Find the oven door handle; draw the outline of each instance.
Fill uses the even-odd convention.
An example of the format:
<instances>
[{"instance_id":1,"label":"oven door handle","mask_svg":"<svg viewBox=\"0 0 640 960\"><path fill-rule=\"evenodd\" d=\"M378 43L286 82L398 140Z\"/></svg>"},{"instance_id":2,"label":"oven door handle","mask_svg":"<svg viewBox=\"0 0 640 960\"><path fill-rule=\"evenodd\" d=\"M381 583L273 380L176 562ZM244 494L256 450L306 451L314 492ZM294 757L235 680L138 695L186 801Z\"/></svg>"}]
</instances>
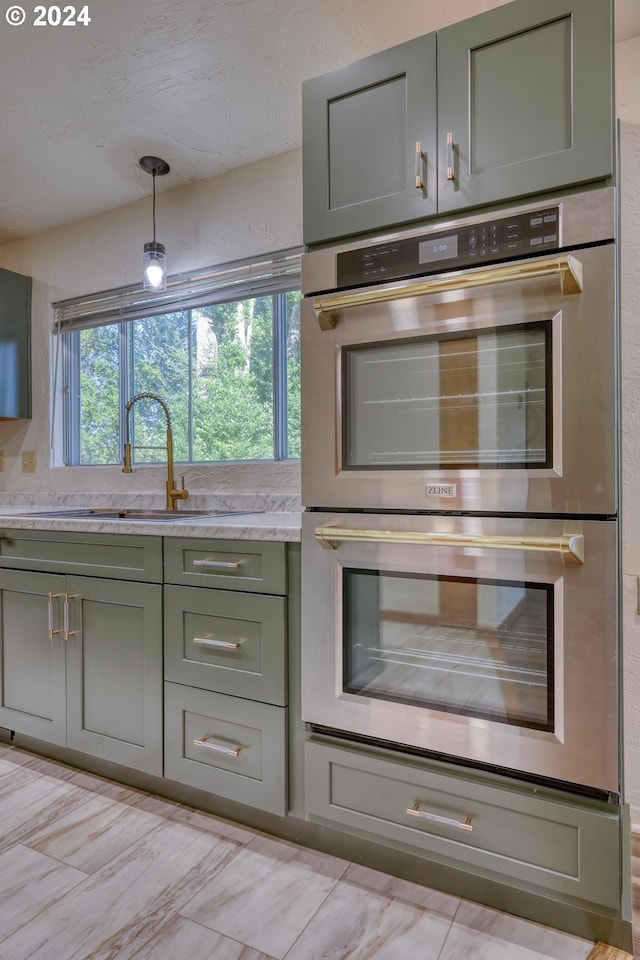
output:
<instances>
[{"instance_id":1,"label":"oven door handle","mask_svg":"<svg viewBox=\"0 0 640 960\"><path fill-rule=\"evenodd\" d=\"M480 535L447 533L356 529L342 528L328 525L316 527L315 536L320 542L336 549L339 543L348 541L429 545L439 545L499 549L516 549L560 554L562 562L566 564L584 564L584 536L580 534L570 534L554 537Z\"/></svg>"},{"instance_id":2,"label":"oven door handle","mask_svg":"<svg viewBox=\"0 0 640 960\"><path fill-rule=\"evenodd\" d=\"M313 300L313 308L321 328L327 331L336 327L340 311L354 306L369 305L454 290L461 290L499 283L553 276L559 276L562 295L582 293L583 287L583 270L581 262L571 255L562 255L463 272L459 271L451 274L443 274L400 286L382 287L341 294L335 294L319 297Z\"/></svg>"}]
</instances>

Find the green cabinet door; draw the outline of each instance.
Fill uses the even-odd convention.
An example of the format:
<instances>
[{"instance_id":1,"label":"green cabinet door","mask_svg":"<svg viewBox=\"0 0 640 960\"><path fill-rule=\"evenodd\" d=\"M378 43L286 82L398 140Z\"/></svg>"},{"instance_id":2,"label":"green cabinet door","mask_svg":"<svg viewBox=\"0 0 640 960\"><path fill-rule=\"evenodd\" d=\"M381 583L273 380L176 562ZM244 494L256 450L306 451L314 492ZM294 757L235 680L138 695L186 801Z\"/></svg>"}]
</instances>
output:
<instances>
[{"instance_id":1,"label":"green cabinet door","mask_svg":"<svg viewBox=\"0 0 640 960\"><path fill-rule=\"evenodd\" d=\"M146 772L162 776L162 594L160 585L0 569L0 725L46 742L65 746Z\"/></svg>"},{"instance_id":2,"label":"green cabinet door","mask_svg":"<svg viewBox=\"0 0 640 960\"><path fill-rule=\"evenodd\" d=\"M611 0L518 0L441 30L437 36L438 79L439 173L438 210L442 213L607 178L613 174L613 52Z\"/></svg>"},{"instance_id":3,"label":"green cabinet door","mask_svg":"<svg viewBox=\"0 0 640 960\"><path fill-rule=\"evenodd\" d=\"M82 577L66 577L66 588L68 600L67 679L67 745L71 748L161 777L163 768L162 745L162 589L160 585Z\"/></svg>"},{"instance_id":4,"label":"green cabinet door","mask_svg":"<svg viewBox=\"0 0 640 960\"><path fill-rule=\"evenodd\" d=\"M31 278L0 268L0 419L31 418L31 298L32 282Z\"/></svg>"},{"instance_id":5,"label":"green cabinet door","mask_svg":"<svg viewBox=\"0 0 640 960\"><path fill-rule=\"evenodd\" d=\"M435 216L603 180L613 176L614 110L612 0L516 0L476 16L397 46L303 83L303 239L309 245L370 232L379 232Z\"/></svg>"},{"instance_id":6,"label":"green cabinet door","mask_svg":"<svg viewBox=\"0 0 640 960\"><path fill-rule=\"evenodd\" d=\"M66 679L65 668L66 654L63 627L63 600L66 579L60 575L0 569L0 726L59 745L66 743Z\"/></svg>"},{"instance_id":7,"label":"green cabinet door","mask_svg":"<svg viewBox=\"0 0 640 960\"><path fill-rule=\"evenodd\" d=\"M304 82L302 86L303 121L303 236L307 245L343 236L382 229L391 224L433 216L436 212L436 36L429 34Z\"/></svg>"}]
</instances>

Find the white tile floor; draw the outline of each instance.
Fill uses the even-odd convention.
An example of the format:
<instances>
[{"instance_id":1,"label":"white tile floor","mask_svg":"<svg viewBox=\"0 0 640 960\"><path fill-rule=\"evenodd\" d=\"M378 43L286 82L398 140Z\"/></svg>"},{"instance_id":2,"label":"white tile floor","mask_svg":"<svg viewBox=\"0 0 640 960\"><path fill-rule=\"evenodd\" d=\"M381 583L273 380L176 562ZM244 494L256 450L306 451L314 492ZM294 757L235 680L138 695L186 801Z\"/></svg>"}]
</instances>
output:
<instances>
[{"instance_id":1,"label":"white tile floor","mask_svg":"<svg viewBox=\"0 0 640 960\"><path fill-rule=\"evenodd\" d=\"M329 856L61 765L10 746L0 745L0 960L269 960L518 960L586 960L594 944Z\"/></svg>"}]
</instances>

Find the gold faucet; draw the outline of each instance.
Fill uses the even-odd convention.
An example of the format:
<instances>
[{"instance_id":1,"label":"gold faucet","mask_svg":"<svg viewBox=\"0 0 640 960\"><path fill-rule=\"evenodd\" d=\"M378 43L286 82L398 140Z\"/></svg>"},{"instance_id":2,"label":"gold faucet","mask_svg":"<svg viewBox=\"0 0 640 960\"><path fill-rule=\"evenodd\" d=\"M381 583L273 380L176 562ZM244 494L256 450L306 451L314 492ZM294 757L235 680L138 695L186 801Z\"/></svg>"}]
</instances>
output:
<instances>
[{"instance_id":1,"label":"gold faucet","mask_svg":"<svg viewBox=\"0 0 640 960\"><path fill-rule=\"evenodd\" d=\"M125 405L126 416L125 423L125 435L123 472L133 473L132 458L132 450L137 449L163 449L163 447L134 445L130 443L130 412L134 405L142 399L152 399L159 403L164 413L166 420L166 443L165 447L167 456L166 510L177 510L177 500L184 500L188 498L190 492L185 488L184 475L181 479L181 488L176 488L174 473L173 448L173 441L170 412L166 403L160 396L150 392L142 392L132 397Z\"/></svg>"}]
</instances>

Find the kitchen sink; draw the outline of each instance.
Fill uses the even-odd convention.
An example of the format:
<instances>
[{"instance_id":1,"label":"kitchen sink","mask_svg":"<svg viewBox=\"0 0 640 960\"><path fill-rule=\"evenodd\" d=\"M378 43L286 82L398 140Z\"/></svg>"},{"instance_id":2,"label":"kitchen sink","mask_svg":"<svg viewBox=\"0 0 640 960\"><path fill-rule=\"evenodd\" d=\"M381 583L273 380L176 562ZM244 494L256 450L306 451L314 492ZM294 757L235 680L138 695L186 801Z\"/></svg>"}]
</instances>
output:
<instances>
[{"instance_id":1,"label":"kitchen sink","mask_svg":"<svg viewBox=\"0 0 640 960\"><path fill-rule=\"evenodd\" d=\"M79 518L109 520L152 521L175 522L199 519L250 515L264 511L239 511L181 510L154 509L83 508L79 509L65 509L31 512L28 516L38 516L44 518Z\"/></svg>"}]
</instances>

